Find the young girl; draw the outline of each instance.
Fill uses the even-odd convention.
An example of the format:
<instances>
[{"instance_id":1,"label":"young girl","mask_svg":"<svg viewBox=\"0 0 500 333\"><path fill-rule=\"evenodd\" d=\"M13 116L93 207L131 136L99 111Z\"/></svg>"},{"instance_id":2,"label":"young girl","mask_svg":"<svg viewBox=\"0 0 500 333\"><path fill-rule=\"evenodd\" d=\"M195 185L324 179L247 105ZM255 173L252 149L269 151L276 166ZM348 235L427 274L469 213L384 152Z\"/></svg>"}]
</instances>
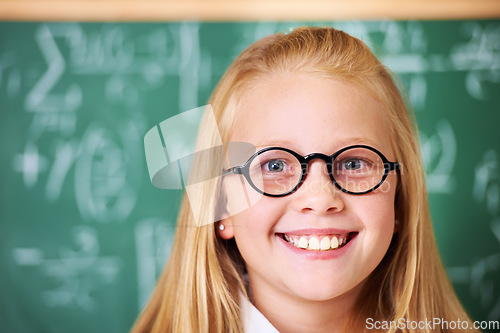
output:
<instances>
[{"instance_id":1,"label":"young girl","mask_svg":"<svg viewBox=\"0 0 500 333\"><path fill-rule=\"evenodd\" d=\"M202 183L198 200L185 198L181 208L173 251L149 303L135 324L133 332L419 332L474 332L473 325L457 299L439 258L432 229L418 140L403 99L389 72L361 41L333 28L299 28L288 34L275 34L257 41L239 56L221 79L210 101L218 128L203 121L198 140L218 146L219 133L224 145L234 142L245 142L255 146L255 154L248 154L241 163L234 165L215 155L208 162L223 173L222 181Z\"/></svg>"}]
</instances>

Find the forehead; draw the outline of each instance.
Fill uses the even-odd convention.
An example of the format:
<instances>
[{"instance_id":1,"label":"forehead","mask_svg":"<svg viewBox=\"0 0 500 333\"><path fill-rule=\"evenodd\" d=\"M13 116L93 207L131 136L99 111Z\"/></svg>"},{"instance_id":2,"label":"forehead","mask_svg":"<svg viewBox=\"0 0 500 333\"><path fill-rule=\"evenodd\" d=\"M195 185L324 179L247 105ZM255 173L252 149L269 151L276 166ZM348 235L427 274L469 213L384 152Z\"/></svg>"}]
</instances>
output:
<instances>
[{"instance_id":1,"label":"forehead","mask_svg":"<svg viewBox=\"0 0 500 333\"><path fill-rule=\"evenodd\" d=\"M230 141L241 141L251 143L258 147L279 145L289 147L303 154L314 152L330 153L349 144L362 143L372 145L388 154L391 150L391 141L386 120L384 106L363 89L342 81L300 73L288 73L268 77L256 83L242 95Z\"/></svg>"}]
</instances>

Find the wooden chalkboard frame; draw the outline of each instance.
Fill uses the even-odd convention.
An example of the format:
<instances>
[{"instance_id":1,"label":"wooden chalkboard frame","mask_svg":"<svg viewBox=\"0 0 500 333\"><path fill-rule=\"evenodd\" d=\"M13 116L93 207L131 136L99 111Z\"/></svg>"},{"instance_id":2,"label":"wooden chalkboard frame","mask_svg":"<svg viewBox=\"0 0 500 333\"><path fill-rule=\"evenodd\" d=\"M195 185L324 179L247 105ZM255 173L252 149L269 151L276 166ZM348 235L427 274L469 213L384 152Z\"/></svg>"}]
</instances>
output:
<instances>
[{"instance_id":1,"label":"wooden chalkboard frame","mask_svg":"<svg viewBox=\"0 0 500 333\"><path fill-rule=\"evenodd\" d=\"M500 18L500 2L496 0L431 0L409 0L405 1L395 0L357 0L348 2L340 0L311 0L307 1L267 0L149 0L142 1L132 0L102 0L97 1L79 0L0 0L0 20L27 21L169 21L190 20L213 21L293 20L384 19L418 19L422 20L455 19Z\"/></svg>"}]
</instances>

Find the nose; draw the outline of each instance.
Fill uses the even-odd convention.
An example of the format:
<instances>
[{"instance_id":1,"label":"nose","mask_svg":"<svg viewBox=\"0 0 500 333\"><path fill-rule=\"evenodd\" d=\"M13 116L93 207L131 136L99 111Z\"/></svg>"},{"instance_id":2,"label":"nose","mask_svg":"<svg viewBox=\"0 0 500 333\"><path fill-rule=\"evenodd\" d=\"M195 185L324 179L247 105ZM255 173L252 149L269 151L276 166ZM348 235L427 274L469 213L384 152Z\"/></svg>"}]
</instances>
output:
<instances>
[{"instance_id":1,"label":"nose","mask_svg":"<svg viewBox=\"0 0 500 333\"><path fill-rule=\"evenodd\" d=\"M336 188L331 179L328 173L325 162L320 160L315 160L310 162L307 175L303 182L295 194L294 203L297 210L303 213L316 214L328 214L342 211L344 208L344 200L343 202L341 191Z\"/></svg>"}]
</instances>

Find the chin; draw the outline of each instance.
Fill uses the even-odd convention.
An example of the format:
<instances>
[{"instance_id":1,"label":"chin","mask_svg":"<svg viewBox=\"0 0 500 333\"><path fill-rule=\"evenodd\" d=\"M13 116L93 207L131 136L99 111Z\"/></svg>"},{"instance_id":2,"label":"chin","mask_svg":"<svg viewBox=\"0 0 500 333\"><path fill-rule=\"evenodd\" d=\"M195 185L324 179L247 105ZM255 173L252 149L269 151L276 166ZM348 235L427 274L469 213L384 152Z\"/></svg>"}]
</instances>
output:
<instances>
[{"instance_id":1,"label":"chin","mask_svg":"<svg viewBox=\"0 0 500 333\"><path fill-rule=\"evenodd\" d=\"M360 289L360 285L343 285L331 280L330 281L323 279L320 281L314 279L310 280L302 280L299 286L295 287L295 294L297 297L306 301L315 302L326 302L343 296L356 297Z\"/></svg>"}]
</instances>

